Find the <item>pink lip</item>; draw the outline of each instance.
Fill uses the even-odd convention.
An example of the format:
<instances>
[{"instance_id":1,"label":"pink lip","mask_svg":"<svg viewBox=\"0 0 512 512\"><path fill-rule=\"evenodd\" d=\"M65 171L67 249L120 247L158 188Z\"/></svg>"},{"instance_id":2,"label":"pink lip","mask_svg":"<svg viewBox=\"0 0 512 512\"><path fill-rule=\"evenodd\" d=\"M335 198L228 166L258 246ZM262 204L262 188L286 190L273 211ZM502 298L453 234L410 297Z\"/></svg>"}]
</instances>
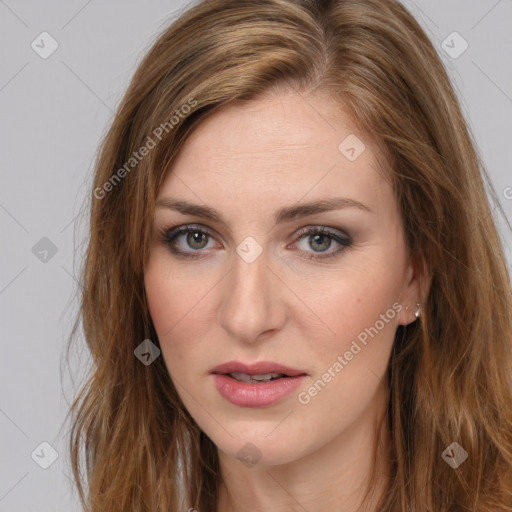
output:
<instances>
[{"instance_id":1,"label":"pink lip","mask_svg":"<svg viewBox=\"0 0 512 512\"><path fill-rule=\"evenodd\" d=\"M277 363L264 361L252 364L247 364L235 361L231 361L215 367L212 371L216 388L224 398L235 405L243 407L263 407L275 404L300 386L307 374L299 370L293 369ZM248 383L240 382L226 374L234 372L246 373L250 375L270 373L281 373L288 376L266 383Z\"/></svg>"},{"instance_id":2,"label":"pink lip","mask_svg":"<svg viewBox=\"0 0 512 512\"><path fill-rule=\"evenodd\" d=\"M247 364L236 361L229 361L213 368L211 373L218 374L224 374L236 372L249 374L250 375L270 373L281 373L292 377L300 375L305 375L305 372L295 369L270 361L262 361L251 364Z\"/></svg>"}]
</instances>

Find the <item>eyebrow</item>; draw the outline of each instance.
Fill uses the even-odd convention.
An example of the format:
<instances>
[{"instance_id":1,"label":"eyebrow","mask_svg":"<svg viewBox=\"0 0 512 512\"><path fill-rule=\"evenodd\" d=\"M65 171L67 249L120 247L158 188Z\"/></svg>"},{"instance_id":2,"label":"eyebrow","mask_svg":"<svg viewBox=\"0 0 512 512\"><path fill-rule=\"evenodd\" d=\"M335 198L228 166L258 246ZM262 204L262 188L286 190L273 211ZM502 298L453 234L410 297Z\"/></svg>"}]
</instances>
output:
<instances>
[{"instance_id":1,"label":"eyebrow","mask_svg":"<svg viewBox=\"0 0 512 512\"><path fill-rule=\"evenodd\" d=\"M348 198L333 198L331 199L324 199L292 206L284 207L278 210L274 215L275 223L277 224L320 213L352 207L372 213L369 207L358 201ZM212 220L228 226L220 213L216 209L209 207L191 203L187 201L170 198L163 198L156 201L156 207L174 210L183 214L187 214Z\"/></svg>"}]
</instances>

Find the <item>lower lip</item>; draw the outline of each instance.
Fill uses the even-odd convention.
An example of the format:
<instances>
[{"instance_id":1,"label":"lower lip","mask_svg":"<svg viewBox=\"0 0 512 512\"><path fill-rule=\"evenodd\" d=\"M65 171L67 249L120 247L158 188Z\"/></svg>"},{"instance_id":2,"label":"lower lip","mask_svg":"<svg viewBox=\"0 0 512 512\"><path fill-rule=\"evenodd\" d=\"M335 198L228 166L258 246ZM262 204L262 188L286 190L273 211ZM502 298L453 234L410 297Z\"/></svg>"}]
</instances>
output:
<instances>
[{"instance_id":1,"label":"lower lip","mask_svg":"<svg viewBox=\"0 0 512 512\"><path fill-rule=\"evenodd\" d=\"M301 384L306 376L302 375L293 377L280 378L266 383L247 383L238 381L226 375L213 374L215 385L220 394L227 400L235 405L243 407L261 407L273 405L298 388Z\"/></svg>"}]
</instances>

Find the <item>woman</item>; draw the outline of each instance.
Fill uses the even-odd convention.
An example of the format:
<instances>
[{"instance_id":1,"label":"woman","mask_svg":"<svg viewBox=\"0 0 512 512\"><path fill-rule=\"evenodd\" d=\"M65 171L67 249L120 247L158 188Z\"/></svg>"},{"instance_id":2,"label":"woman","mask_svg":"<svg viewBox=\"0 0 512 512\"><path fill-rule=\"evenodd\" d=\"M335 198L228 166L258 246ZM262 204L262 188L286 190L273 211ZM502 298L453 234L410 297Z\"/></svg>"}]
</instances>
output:
<instances>
[{"instance_id":1,"label":"woman","mask_svg":"<svg viewBox=\"0 0 512 512\"><path fill-rule=\"evenodd\" d=\"M500 511L512 509L512 293L504 255L484 187L485 173L449 79L431 42L407 10L396 1L207 0L192 7L164 31L138 67L99 153L91 199L91 235L83 270L82 325L94 362L91 377L74 403L71 448L75 476L84 506L89 511L165 510L230 511L330 510L359 511ZM82 446L86 452L87 485L80 474Z\"/></svg>"}]
</instances>

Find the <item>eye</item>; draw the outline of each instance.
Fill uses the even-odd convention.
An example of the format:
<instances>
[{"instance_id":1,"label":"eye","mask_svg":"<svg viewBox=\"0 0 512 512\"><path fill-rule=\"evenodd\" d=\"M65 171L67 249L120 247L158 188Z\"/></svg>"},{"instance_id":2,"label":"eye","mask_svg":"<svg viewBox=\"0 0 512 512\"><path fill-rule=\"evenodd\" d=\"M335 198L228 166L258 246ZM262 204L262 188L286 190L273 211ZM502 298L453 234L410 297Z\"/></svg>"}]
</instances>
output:
<instances>
[{"instance_id":1,"label":"eye","mask_svg":"<svg viewBox=\"0 0 512 512\"><path fill-rule=\"evenodd\" d=\"M324 259L337 256L353 243L349 236L340 231L334 231L322 226L317 227L309 227L301 229L297 234L298 239L295 243L303 242L301 250L309 255L304 256L308 259ZM340 246L335 250L328 251L334 243ZM313 253L307 250L308 248L312 249Z\"/></svg>"},{"instance_id":2,"label":"eye","mask_svg":"<svg viewBox=\"0 0 512 512\"><path fill-rule=\"evenodd\" d=\"M161 231L161 239L169 248L172 253L178 257L195 258L202 256L200 253L202 249L208 248L208 239L213 237L211 232L199 226L186 225Z\"/></svg>"}]
</instances>

